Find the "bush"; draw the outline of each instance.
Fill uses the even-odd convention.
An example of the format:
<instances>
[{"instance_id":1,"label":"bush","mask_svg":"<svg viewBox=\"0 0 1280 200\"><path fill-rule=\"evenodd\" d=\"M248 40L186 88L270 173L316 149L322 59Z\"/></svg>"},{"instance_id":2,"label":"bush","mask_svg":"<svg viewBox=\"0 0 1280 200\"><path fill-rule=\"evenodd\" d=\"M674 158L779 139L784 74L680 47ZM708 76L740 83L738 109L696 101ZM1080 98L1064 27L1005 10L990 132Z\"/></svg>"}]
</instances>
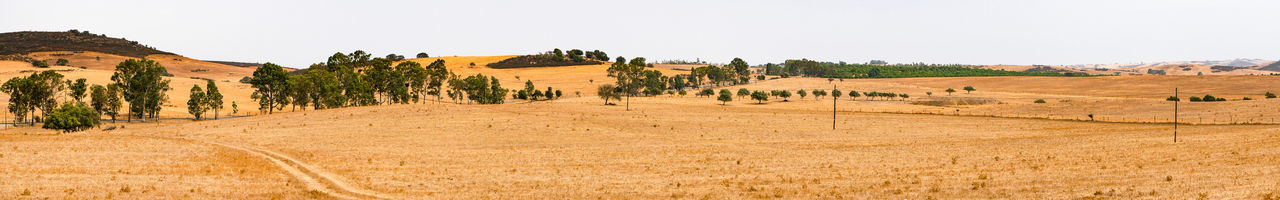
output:
<instances>
[{"instance_id":1,"label":"bush","mask_svg":"<svg viewBox=\"0 0 1280 200\"><path fill-rule=\"evenodd\" d=\"M1202 96L1202 101L1208 102L1217 101L1218 98L1215 97L1211 95L1206 94L1203 98Z\"/></svg>"},{"instance_id":2,"label":"bush","mask_svg":"<svg viewBox=\"0 0 1280 200\"><path fill-rule=\"evenodd\" d=\"M1171 96L1167 98L1166 97L1166 101L1179 101L1181 100L1177 97L1175 96Z\"/></svg>"},{"instance_id":3,"label":"bush","mask_svg":"<svg viewBox=\"0 0 1280 200\"><path fill-rule=\"evenodd\" d=\"M85 130L99 124L99 117L98 113L88 106L81 104L64 103L64 104L50 113L48 117L45 118L45 122L42 128L49 129L56 129L61 130L64 132L71 132Z\"/></svg>"},{"instance_id":4,"label":"bush","mask_svg":"<svg viewBox=\"0 0 1280 200\"><path fill-rule=\"evenodd\" d=\"M1203 100L1199 97L1197 96L1193 96L1189 98L1189 101L1194 102L1200 102Z\"/></svg>"},{"instance_id":5,"label":"bush","mask_svg":"<svg viewBox=\"0 0 1280 200\"><path fill-rule=\"evenodd\" d=\"M39 68L48 68L49 66L49 64L47 62L43 61L31 61L32 65Z\"/></svg>"},{"instance_id":6,"label":"bush","mask_svg":"<svg viewBox=\"0 0 1280 200\"><path fill-rule=\"evenodd\" d=\"M1276 98L1277 96L1276 94L1269 92L1267 92L1264 94L1265 98L1269 99Z\"/></svg>"},{"instance_id":7,"label":"bush","mask_svg":"<svg viewBox=\"0 0 1280 200\"><path fill-rule=\"evenodd\" d=\"M66 59L60 58L56 60L55 65L62 66L67 66L69 63L70 62Z\"/></svg>"},{"instance_id":8,"label":"bush","mask_svg":"<svg viewBox=\"0 0 1280 200\"><path fill-rule=\"evenodd\" d=\"M1042 104L1047 102L1043 99L1038 99L1033 102L1035 103L1037 103Z\"/></svg>"},{"instance_id":9,"label":"bush","mask_svg":"<svg viewBox=\"0 0 1280 200\"><path fill-rule=\"evenodd\" d=\"M1250 100L1254 100L1252 98L1248 97L1243 97L1242 101L1243 100L1247 100L1245 101Z\"/></svg>"}]
</instances>

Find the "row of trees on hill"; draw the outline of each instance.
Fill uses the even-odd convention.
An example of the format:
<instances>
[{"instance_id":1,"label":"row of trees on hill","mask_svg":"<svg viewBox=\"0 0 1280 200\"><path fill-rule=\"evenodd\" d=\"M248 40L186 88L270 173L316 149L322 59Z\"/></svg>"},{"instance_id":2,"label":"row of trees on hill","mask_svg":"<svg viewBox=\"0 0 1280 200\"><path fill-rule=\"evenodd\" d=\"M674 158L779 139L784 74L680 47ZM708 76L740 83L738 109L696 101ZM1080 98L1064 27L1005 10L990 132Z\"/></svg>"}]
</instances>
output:
<instances>
[{"instance_id":1,"label":"row of trees on hill","mask_svg":"<svg viewBox=\"0 0 1280 200\"><path fill-rule=\"evenodd\" d=\"M719 86L727 83L740 84L749 82L752 77L749 68L749 64L740 58L734 58L729 64L721 66L709 65L692 69L690 75L685 77L687 82L693 85L701 85L705 82L711 85Z\"/></svg>"},{"instance_id":2,"label":"row of trees on hill","mask_svg":"<svg viewBox=\"0 0 1280 200\"><path fill-rule=\"evenodd\" d=\"M561 90L553 90L552 87L547 87L545 94L542 90L537 90L531 80L527 80L525 84L525 88L521 90L515 91L514 90L513 99L532 100L549 100L556 99L562 96L563 94Z\"/></svg>"},{"instance_id":3,"label":"row of trees on hill","mask_svg":"<svg viewBox=\"0 0 1280 200\"><path fill-rule=\"evenodd\" d=\"M326 62L311 65L304 73L291 75L280 66L272 63L265 63L254 72L247 82L256 89L251 97L257 100L263 113L269 113L289 107L294 109L310 107L316 109L392 104L426 103L428 96L434 96L436 102L441 102L446 96L456 103L462 100L484 104L501 104L508 91L501 87L496 78L479 74L466 77L462 77L449 71L444 60L436 60L425 66L413 61L405 61L393 65L392 59L382 58L373 58L363 51L358 50L348 54L336 53L328 58Z\"/></svg>"},{"instance_id":4,"label":"row of trees on hill","mask_svg":"<svg viewBox=\"0 0 1280 200\"><path fill-rule=\"evenodd\" d=\"M599 86L596 93L608 104L611 99L621 100L624 96L628 103L628 111L630 97L639 95L686 94L685 88L700 86L703 80L711 80L715 85L730 81L737 83L745 83L749 78L748 64L740 58L735 58L729 65L721 66L708 66L696 68L688 75L667 76L656 70L645 69L647 65L645 57L637 57L629 60L619 56L607 70L608 76L615 79L615 83ZM712 94L698 94L710 96Z\"/></svg>"},{"instance_id":5,"label":"row of trees on hill","mask_svg":"<svg viewBox=\"0 0 1280 200\"><path fill-rule=\"evenodd\" d=\"M919 77L954 77L977 76L1090 76L1087 74L1079 73L1033 72L1008 71L980 68L972 66L951 64L947 65L918 63L912 64L854 64L842 62L835 63L831 62L821 62L804 59L798 60L787 60L781 65L769 63L764 66L766 75L795 76L823 77L834 78L896 78Z\"/></svg>"},{"instance_id":6,"label":"row of trees on hill","mask_svg":"<svg viewBox=\"0 0 1280 200\"><path fill-rule=\"evenodd\" d=\"M114 120L125 102L128 102L127 115L130 122L135 118L144 119L156 117L168 98L165 93L170 89L168 80L162 78L167 72L165 68L153 60L141 59L130 59L118 64L115 71L111 77L112 83L105 85L88 85L86 79L64 80L65 76L53 70L37 72L25 77L14 77L4 83L0 89L10 96L9 101L8 112L13 113L15 117L15 122L34 122L43 120L45 128L58 129L66 131L82 130L97 125L101 115L106 114ZM38 109L40 116L34 115ZM89 103L84 102L87 95Z\"/></svg>"}]
</instances>

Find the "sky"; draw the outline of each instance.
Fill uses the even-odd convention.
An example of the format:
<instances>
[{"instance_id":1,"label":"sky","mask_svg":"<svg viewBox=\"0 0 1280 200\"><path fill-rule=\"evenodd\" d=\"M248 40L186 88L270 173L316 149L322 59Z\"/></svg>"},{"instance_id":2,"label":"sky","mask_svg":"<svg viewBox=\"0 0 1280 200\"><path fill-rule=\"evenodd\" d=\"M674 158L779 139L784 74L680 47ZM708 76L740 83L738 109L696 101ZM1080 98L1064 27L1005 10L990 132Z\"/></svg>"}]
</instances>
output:
<instances>
[{"instance_id":1,"label":"sky","mask_svg":"<svg viewBox=\"0 0 1280 200\"><path fill-rule=\"evenodd\" d=\"M200 1L0 0L0 32L82 30L135 41L196 59L253 62L272 62L299 69L323 61L333 53L363 50L379 57L392 53L411 56L423 51L433 56L476 56L533 54L556 48L606 51L610 56L645 57L650 61L699 59L722 64L738 56L756 65L802 58L825 61L865 62L874 59L895 63L1034 64L1062 65L1232 59L1239 58L1280 59L1279 0L923 0L765 1L743 0L708 1L686 0L617 1L599 0L513 1L458 0L450 1L302 1L234 0Z\"/></svg>"}]
</instances>

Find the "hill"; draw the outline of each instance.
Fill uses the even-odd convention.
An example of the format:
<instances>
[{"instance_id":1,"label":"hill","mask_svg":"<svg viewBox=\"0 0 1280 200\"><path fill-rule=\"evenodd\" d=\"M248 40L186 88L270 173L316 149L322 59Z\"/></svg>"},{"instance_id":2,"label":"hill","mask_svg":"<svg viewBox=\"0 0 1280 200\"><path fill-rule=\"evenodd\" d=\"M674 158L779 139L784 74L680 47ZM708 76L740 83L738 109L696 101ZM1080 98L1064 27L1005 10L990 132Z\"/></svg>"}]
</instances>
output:
<instances>
[{"instance_id":1,"label":"hill","mask_svg":"<svg viewBox=\"0 0 1280 200\"><path fill-rule=\"evenodd\" d=\"M595 65L604 63L593 59L584 59L576 60L563 57L559 57L549 54L539 54L535 55L526 55L513 57L485 65L492 68L513 68L536 67L566 66L583 65Z\"/></svg>"},{"instance_id":2,"label":"hill","mask_svg":"<svg viewBox=\"0 0 1280 200\"><path fill-rule=\"evenodd\" d=\"M0 55L15 54L25 54L33 52L58 51L92 51L124 56L140 58L155 54L165 54L172 55L173 53L161 51L141 44L135 41L131 41L121 38L113 38L100 34L72 30L67 32L38 32L32 31L20 32L0 33Z\"/></svg>"}]
</instances>

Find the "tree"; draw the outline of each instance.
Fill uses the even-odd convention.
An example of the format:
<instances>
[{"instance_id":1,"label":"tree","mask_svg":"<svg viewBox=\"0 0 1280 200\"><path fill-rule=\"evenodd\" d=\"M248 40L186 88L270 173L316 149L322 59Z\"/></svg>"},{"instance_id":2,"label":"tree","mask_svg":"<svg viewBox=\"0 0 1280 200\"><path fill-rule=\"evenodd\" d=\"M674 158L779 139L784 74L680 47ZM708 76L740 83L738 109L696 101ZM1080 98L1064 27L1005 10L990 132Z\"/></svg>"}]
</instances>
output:
<instances>
[{"instance_id":1,"label":"tree","mask_svg":"<svg viewBox=\"0 0 1280 200\"><path fill-rule=\"evenodd\" d=\"M231 103L233 109L232 112L233 115L237 113L238 113L238 105L233 100L232 105Z\"/></svg>"},{"instance_id":2,"label":"tree","mask_svg":"<svg viewBox=\"0 0 1280 200\"><path fill-rule=\"evenodd\" d=\"M905 101L905 99L909 98L909 95L905 93L901 93L903 94L899 94L897 95Z\"/></svg>"},{"instance_id":3,"label":"tree","mask_svg":"<svg viewBox=\"0 0 1280 200\"><path fill-rule=\"evenodd\" d=\"M708 88L704 88L696 95L699 96L703 96L710 97L710 96L715 94L715 91L712 89Z\"/></svg>"},{"instance_id":4,"label":"tree","mask_svg":"<svg viewBox=\"0 0 1280 200\"><path fill-rule=\"evenodd\" d=\"M188 105L188 112L193 115L196 120L200 120L202 116L207 110L207 104L204 91L198 85L194 85L190 92L190 97L187 103Z\"/></svg>"},{"instance_id":5,"label":"tree","mask_svg":"<svg viewBox=\"0 0 1280 200\"><path fill-rule=\"evenodd\" d=\"M56 60L55 65L60 66L67 66L69 63L68 59L60 58Z\"/></svg>"},{"instance_id":6,"label":"tree","mask_svg":"<svg viewBox=\"0 0 1280 200\"><path fill-rule=\"evenodd\" d=\"M1196 96L1191 96L1190 98L1189 96L1189 101L1194 102L1199 102L1203 101L1200 97Z\"/></svg>"},{"instance_id":7,"label":"tree","mask_svg":"<svg viewBox=\"0 0 1280 200\"><path fill-rule=\"evenodd\" d=\"M1174 96L1168 96L1170 97L1166 98L1166 101L1174 101L1176 102L1181 100L1178 97Z\"/></svg>"},{"instance_id":8,"label":"tree","mask_svg":"<svg viewBox=\"0 0 1280 200\"><path fill-rule=\"evenodd\" d=\"M749 96L751 93L752 92L745 88L740 88L736 93L739 98L742 98L746 96Z\"/></svg>"},{"instance_id":9,"label":"tree","mask_svg":"<svg viewBox=\"0 0 1280 200\"><path fill-rule=\"evenodd\" d=\"M258 101L260 105L260 109L269 114L275 110L282 107L283 103L288 101L282 99L288 98L287 81L288 74L278 65L268 62L257 68L253 73L253 77L249 83L256 89L251 96Z\"/></svg>"},{"instance_id":10,"label":"tree","mask_svg":"<svg viewBox=\"0 0 1280 200\"><path fill-rule=\"evenodd\" d=\"M728 65L734 70L736 77L750 77L749 64L742 59L740 58L734 58Z\"/></svg>"},{"instance_id":11,"label":"tree","mask_svg":"<svg viewBox=\"0 0 1280 200\"><path fill-rule=\"evenodd\" d=\"M1268 99L1277 98L1277 95L1271 92L1267 92L1263 95Z\"/></svg>"},{"instance_id":12,"label":"tree","mask_svg":"<svg viewBox=\"0 0 1280 200\"><path fill-rule=\"evenodd\" d=\"M112 80L121 88L121 92L124 100L129 103L129 121L136 117L141 118L147 117L152 118L156 117L167 99L166 91L170 90L169 83L171 81L163 79L163 76L168 73L166 69L157 62L153 60L142 59L142 60L130 59L120 63L116 67L116 71L112 76Z\"/></svg>"},{"instance_id":13,"label":"tree","mask_svg":"<svg viewBox=\"0 0 1280 200\"><path fill-rule=\"evenodd\" d=\"M727 105L725 104L729 101L732 101L732 96L733 94L727 89L722 89L719 93L717 100L722 101L722 105Z\"/></svg>"},{"instance_id":14,"label":"tree","mask_svg":"<svg viewBox=\"0 0 1280 200\"><path fill-rule=\"evenodd\" d=\"M948 93L948 97L949 96L953 93L957 91L951 88L949 88L944 91Z\"/></svg>"},{"instance_id":15,"label":"tree","mask_svg":"<svg viewBox=\"0 0 1280 200\"><path fill-rule=\"evenodd\" d=\"M755 91L751 94L751 98L758 101L758 104L763 104L763 101L767 101L769 96L768 94L762 91Z\"/></svg>"},{"instance_id":16,"label":"tree","mask_svg":"<svg viewBox=\"0 0 1280 200\"><path fill-rule=\"evenodd\" d=\"M926 92L927 96L931 96L932 94L932 92Z\"/></svg>"},{"instance_id":17,"label":"tree","mask_svg":"<svg viewBox=\"0 0 1280 200\"><path fill-rule=\"evenodd\" d=\"M74 83L70 85L69 89L71 90L71 97L77 102L83 102L82 99L87 95L86 91L87 87L86 78L78 78Z\"/></svg>"},{"instance_id":18,"label":"tree","mask_svg":"<svg viewBox=\"0 0 1280 200\"><path fill-rule=\"evenodd\" d=\"M49 129L57 129L66 132L70 132L84 130L98 125L99 121L99 114L92 109L82 103L74 104L70 102L66 102L56 109L54 110L46 117L42 128Z\"/></svg>"},{"instance_id":19,"label":"tree","mask_svg":"<svg viewBox=\"0 0 1280 200\"><path fill-rule=\"evenodd\" d=\"M624 57L618 57L617 62L613 62L612 66L607 69L608 76L616 78L616 85L621 94L627 96L627 110L629 110L629 99L633 96L639 94L640 90L644 83L643 68L644 58L637 58L632 60L632 64L626 64ZM636 65L637 62L641 65Z\"/></svg>"},{"instance_id":20,"label":"tree","mask_svg":"<svg viewBox=\"0 0 1280 200\"><path fill-rule=\"evenodd\" d=\"M1034 101L1034 103L1041 104L1045 103L1047 102L1043 99L1038 99Z\"/></svg>"},{"instance_id":21,"label":"tree","mask_svg":"<svg viewBox=\"0 0 1280 200\"><path fill-rule=\"evenodd\" d=\"M38 104L38 94L42 90L37 88L40 86L36 81L31 78L18 76L10 79L3 84L0 88L4 93L9 94L8 111L14 114L15 123L19 121L25 121L28 115L32 113ZM32 74L33 78L36 74Z\"/></svg>"},{"instance_id":22,"label":"tree","mask_svg":"<svg viewBox=\"0 0 1280 200\"><path fill-rule=\"evenodd\" d=\"M429 56L428 54L424 52L421 52L416 55L416 58L428 58Z\"/></svg>"},{"instance_id":23,"label":"tree","mask_svg":"<svg viewBox=\"0 0 1280 200\"><path fill-rule=\"evenodd\" d=\"M822 90L816 89L812 91L812 92L816 99L821 99L822 97L827 95L827 92L824 90Z\"/></svg>"},{"instance_id":24,"label":"tree","mask_svg":"<svg viewBox=\"0 0 1280 200\"><path fill-rule=\"evenodd\" d=\"M555 95L555 99L556 99L560 98L563 94L560 89L559 91L557 88L557 91L556 89L554 93Z\"/></svg>"},{"instance_id":25,"label":"tree","mask_svg":"<svg viewBox=\"0 0 1280 200\"><path fill-rule=\"evenodd\" d=\"M863 96L859 92L851 90L849 93L849 97L850 95L851 99L856 100L856 98Z\"/></svg>"},{"instance_id":26,"label":"tree","mask_svg":"<svg viewBox=\"0 0 1280 200\"><path fill-rule=\"evenodd\" d=\"M98 113L104 113L107 106L107 90L104 86L96 84L90 87L90 104L94 111Z\"/></svg>"},{"instance_id":27,"label":"tree","mask_svg":"<svg viewBox=\"0 0 1280 200\"><path fill-rule=\"evenodd\" d=\"M783 98L784 100L782 101L789 101L789 97L791 97L792 93L788 90L781 90L778 96Z\"/></svg>"},{"instance_id":28,"label":"tree","mask_svg":"<svg viewBox=\"0 0 1280 200\"><path fill-rule=\"evenodd\" d=\"M831 92L831 94L833 97L833 98L837 99L842 96L842 91L841 91L837 89L833 89Z\"/></svg>"},{"instance_id":29,"label":"tree","mask_svg":"<svg viewBox=\"0 0 1280 200\"><path fill-rule=\"evenodd\" d=\"M610 99L621 100L620 95L616 92L617 88L611 84L605 84L598 87L597 94L601 99L605 100L605 105L610 105L609 102Z\"/></svg>"},{"instance_id":30,"label":"tree","mask_svg":"<svg viewBox=\"0 0 1280 200\"><path fill-rule=\"evenodd\" d=\"M124 101L123 100L121 95L122 91L121 87L117 84L109 84L106 88L106 104L103 111L104 114L109 115L112 121L116 121L116 116L118 115Z\"/></svg>"},{"instance_id":31,"label":"tree","mask_svg":"<svg viewBox=\"0 0 1280 200\"><path fill-rule=\"evenodd\" d=\"M966 92L967 93L972 93L970 92L977 90L974 87L970 86L966 86L963 88Z\"/></svg>"},{"instance_id":32,"label":"tree","mask_svg":"<svg viewBox=\"0 0 1280 200\"><path fill-rule=\"evenodd\" d=\"M209 79L206 84L206 89L205 102L207 108L213 110L215 114L214 119L217 119L218 117L219 110L223 108L223 96L220 92L215 82Z\"/></svg>"},{"instance_id":33,"label":"tree","mask_svg":"<svg viewBox=\"0 0 1280 200\"><path fill-rule=\"evenodd\" d=\"M425 67L425 76L420 76L420 77L425 77L425 88L419 88L421 89L425 89L425 94L436 95L438 104L442 99L442 87L453 74L445 66L445 61L441 59L437 59Z\"/></svg>"},{"instance_id":34,"label":"tree","mask_svg":"<svg viewBox=\"0 0 1280 200\"><path fill-rule=\"evenodd\" d=\"M801 89L797 91L797 93L801 98L802 99L803 99L808 95L806 91L802 89Z\"/></svg>"}]
</instances>

